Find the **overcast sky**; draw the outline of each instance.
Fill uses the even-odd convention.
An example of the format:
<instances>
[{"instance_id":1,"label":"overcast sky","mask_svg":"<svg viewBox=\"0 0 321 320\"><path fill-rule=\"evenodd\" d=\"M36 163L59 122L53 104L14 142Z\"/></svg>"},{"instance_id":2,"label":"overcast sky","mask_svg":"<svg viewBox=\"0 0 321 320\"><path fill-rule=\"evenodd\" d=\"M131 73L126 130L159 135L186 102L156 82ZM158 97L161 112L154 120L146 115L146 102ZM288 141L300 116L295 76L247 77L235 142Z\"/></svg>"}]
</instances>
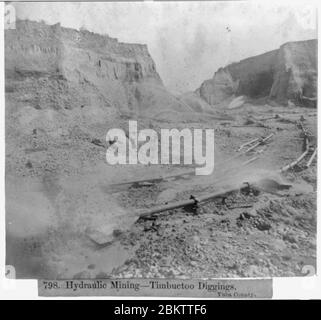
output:
<instances>
[{"instance_id":1,"label":"overcast sky","mask_svg":"<svg viewBox=\"0 0 321 320\"><path fill-rule=\"evenodd\" d=\"M43 20L50 24L59 22L64 26L78 29L82 27L94 32L106 34L117 38L121 41L147 44L150 52L156 63L157 69L166 86L175 93L196 90L205 79L211 78L218 68L235 61L278 48L284 42L316 38L316 11L311 3L301 4L292 2L272 5L258 2L177 2L169 3L153 2L115 3L108 2L102 3L27 3L29 2L15 4L18 18L38 21Z\"/></svg>"}]
</instances>

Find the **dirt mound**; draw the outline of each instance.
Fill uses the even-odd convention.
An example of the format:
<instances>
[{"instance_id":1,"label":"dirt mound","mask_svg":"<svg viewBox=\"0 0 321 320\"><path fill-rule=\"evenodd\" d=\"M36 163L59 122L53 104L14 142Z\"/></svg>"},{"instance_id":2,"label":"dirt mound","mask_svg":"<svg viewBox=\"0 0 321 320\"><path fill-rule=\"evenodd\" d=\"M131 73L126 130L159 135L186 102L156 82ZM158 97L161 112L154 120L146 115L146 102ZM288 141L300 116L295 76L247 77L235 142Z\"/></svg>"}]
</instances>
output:
<instances>
[{"instance_id":1,"label":"dirt mound","mask_svg":"<svg viewBox=\"0 0 321 320\"><path fill-rule=\"evenodd\" d=\"M218 104L233 95L244 95L253 98L257 98L267 96L281 103L287 103L289 100L299 105L310 106L316 106L317 74L317 40L308 40L306 41L290 42L283 45L277 50L272 51L234 63L218 70L214 75L212 79L206 80L197 91L203 99L212 105Z\"/></svg>"}]
</instances>

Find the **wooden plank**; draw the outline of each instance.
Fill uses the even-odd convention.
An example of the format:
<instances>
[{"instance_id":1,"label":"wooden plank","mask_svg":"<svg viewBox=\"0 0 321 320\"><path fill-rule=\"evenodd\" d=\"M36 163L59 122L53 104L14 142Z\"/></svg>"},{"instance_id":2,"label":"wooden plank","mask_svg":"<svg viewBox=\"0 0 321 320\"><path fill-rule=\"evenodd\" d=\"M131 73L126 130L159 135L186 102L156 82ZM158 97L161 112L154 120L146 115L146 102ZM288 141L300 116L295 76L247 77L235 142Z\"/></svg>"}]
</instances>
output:
<instances>
[{"instance_id":1,"label":"wooden plank","mask_svg":"<svg viewBox=\"0 0 321 320\"><path fill-rule=\"evenodd\" d=\"M306 165L306 168L310 167L310 166L312 163L317 153L317 147L316 147L312 155Z\"/></svg>"},{"instance_id":2,"label":"wooden plank","mask_svg":"<svg viewBox=\"0 0 321 320\"><path fill-rule=\"evenodd\" d=\"M305 150L296 160L280 169L279 172L284 172L292 168L296 165L306 156L309 151L309 142L307 138L305 138L305 142L306 148Z\"/></svg>"}]
</instances>

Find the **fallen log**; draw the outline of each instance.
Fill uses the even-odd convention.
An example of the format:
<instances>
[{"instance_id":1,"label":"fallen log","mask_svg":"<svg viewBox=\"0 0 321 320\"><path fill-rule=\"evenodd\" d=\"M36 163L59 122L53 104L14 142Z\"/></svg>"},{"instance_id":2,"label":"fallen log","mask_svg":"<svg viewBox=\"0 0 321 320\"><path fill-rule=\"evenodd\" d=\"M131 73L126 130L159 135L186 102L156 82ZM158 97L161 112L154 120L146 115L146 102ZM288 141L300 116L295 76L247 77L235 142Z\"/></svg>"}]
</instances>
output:
<instances>
[{"instance_id":1,"label":"fallen log","mask_svg":"<svg viewBox=\"0 0 321 320\"><path fill-rule=\"evenodd\" d=\"M184 207L195 204L195 200L193 199L188 199L190 200L181 201L177 202L162 206L157 207L152 209L148 209L140 211L137 212L139 218L145 218L151 216L156 213L161 213L159 212L167 211L178 208Z\"/></svg>"},{"instance_id":2,"label":"fallen log","mask_svg":"<svg viewBox=\"0 0 321 320\"><path fill-rule=\"evenodd\" d=\"M137 186L145 186L152 185L163 182L167 182L175 180L181 178L185 176L191 176L195 174L195 170L190 170L192 171L187 171L179 174L162 177L146 179L141 179L132 181L128 181L111 184L106 188L106 191L111 192L117 192L121 190L125 190L127 187L132 185ZM257 138L249 142L244 144L243 147L253 142L258 141L257 143L248 149L227 159L222 162L226 163L235 159L241 156L254 149L268 140L275 134L273 133L263 139ZM245 161L242 165L246 165L251 162ZM242 146L238 149L240 150ZM253 161L257 159L251 160Z\"/></svg>"},{"instance_id":3,"label":"fallen log","mask_svg":"<svg viewBox=\"0 0 321 320\"><path fill-rule=\"evenodd\" d=\"M305 139L305 150L296 160L280 169L279 172L284 172L294 167L295 166L308 154L309 150L309 141L307 137Z\"/></svg>"},{"instance_id":4,"label":"fallen log","mask_svg":"<svg viewBox=\"0 0 321 320\"><path fill-rule=\"evenodd\" d=\"M304 137L307 137L312 135L304 126L301 120L298 122L300 128L301 128L302 131L304 135Z\"/></svg>"},{"instance_id":5,"label":"fallen log","mask_svg":"<svg viewBox=\"0 0 321 320\"><path fill-rule=\"evenodd\" d=\"M243 152L243 154L247 153L251 151L257 147L258 146L264 143L271 138L274 134L275 133L271 133L270 135L266 137L259 141L255 144Z\"/></svg>"},{"instance_id":6,"label":"fallen log","mask_svg":"<svg viewBox=\"0 0 321 320\"><path fill-rule=\"evenodd\" d=\"M313 102L317 101L317 97L307 97L302 95L301 98L305 100L313 101Z\"/></svg>"},{"instance_id":7,"label":"fallen log","mask_svg":"<svg viewBox=\"0 0 321 320\"><path fill-rule=\"evenodd\" d=\"M224 163L226 163L230 161L234 160L247 153L253 150L260 145L265 143L268 140L275 134L273 133L268 136L262 139L260 139L258 138L259 141L252 146L246 150L231 157L225 160L224 159Z\"/></svg>"},{"instance_id":8,"label":"fallen log","mask_svg":"<svg viewBox=\"0 0 321 320\"><path fill-rule=\"evenodd\" d=\"M250 127L255 128L271 128L263 124L258 124L256 125L234 125L230 127L241 128L252 128Z\"/></svg>"},{"instance_id":9,"label":"fallen log","mask_svg":"<svg viewBox=\"0 0 321 320\"><path fill-rule=\"evenodd\" d=\"M255 138L257 139L254 139L241 145L238 150L239 151L243 149L244 147L249 145L259 140L259 138Z\"/></svg>"},{"instance_id":10,"label":"fallen log","mask_svg":"<svg viewBox=\"0 0 321 320\"><path fill-rule=\"evenodd\" d=\"M251 208L254 206L251 204L245 204L247 205L232 206L227 206L228 209L232 209L247 208Z\"/></svg>"},{"instance_id":11,"label":"fallen log","mask_svg":"<svg viewBox=\"0 0 321 320\"><path fill-rule=\"evenodd\" d=\"M305 167L308 168L309 168L313 161L317 153L317 147L316 147L312 155L308 161Z\"/></svg>"}]
</instances>

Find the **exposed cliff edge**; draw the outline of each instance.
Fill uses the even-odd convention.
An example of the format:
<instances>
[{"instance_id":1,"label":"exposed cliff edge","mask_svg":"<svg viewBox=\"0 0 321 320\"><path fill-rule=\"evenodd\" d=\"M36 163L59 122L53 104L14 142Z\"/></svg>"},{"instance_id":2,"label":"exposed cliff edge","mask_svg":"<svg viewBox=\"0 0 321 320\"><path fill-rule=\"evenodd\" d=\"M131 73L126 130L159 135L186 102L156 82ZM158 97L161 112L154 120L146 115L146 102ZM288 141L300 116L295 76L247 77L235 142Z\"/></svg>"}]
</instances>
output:
<instances>
[{"instance_id":1,"label":"exposed cliff edge","mask_svg":"<svg viewBox=\"0 0 321 320\"><path fill-rule=\"evenodd\" d=\"M166 90L158 73L154 62L149 53L146 45L121 43L117 39L104 35L95 34L86 30L80 31L62 27L58 24L52 25L24 20L19 20L16 25L16 30L5 30L5 53L6 93L19 92L20 99L38 109L72 109L82 106L91 106L112 107L116 113L139 115L141 112L145 116L153 115L160 110L168 109L178 111L185 110L186 106L178 100Z\"/></svg>"},{"instance_id":2,"label":"exposed cliff edge","mask_svg":"<svg viewBox=\"0 0 321 320\"><path fill-rule=\"evenodd\" d=\"M281 103L286 103L290 100L296 104L314 106L316 106L317 90L317 40L309 40L305 41L290 42L283 45L277 50L272 51L240 61L219 69L214 75L212 79L204 81L197 92L205 101L212 105L218 104L232 96L244 95L251 98L268 97Z\"/></svg>"}]
</instances>

